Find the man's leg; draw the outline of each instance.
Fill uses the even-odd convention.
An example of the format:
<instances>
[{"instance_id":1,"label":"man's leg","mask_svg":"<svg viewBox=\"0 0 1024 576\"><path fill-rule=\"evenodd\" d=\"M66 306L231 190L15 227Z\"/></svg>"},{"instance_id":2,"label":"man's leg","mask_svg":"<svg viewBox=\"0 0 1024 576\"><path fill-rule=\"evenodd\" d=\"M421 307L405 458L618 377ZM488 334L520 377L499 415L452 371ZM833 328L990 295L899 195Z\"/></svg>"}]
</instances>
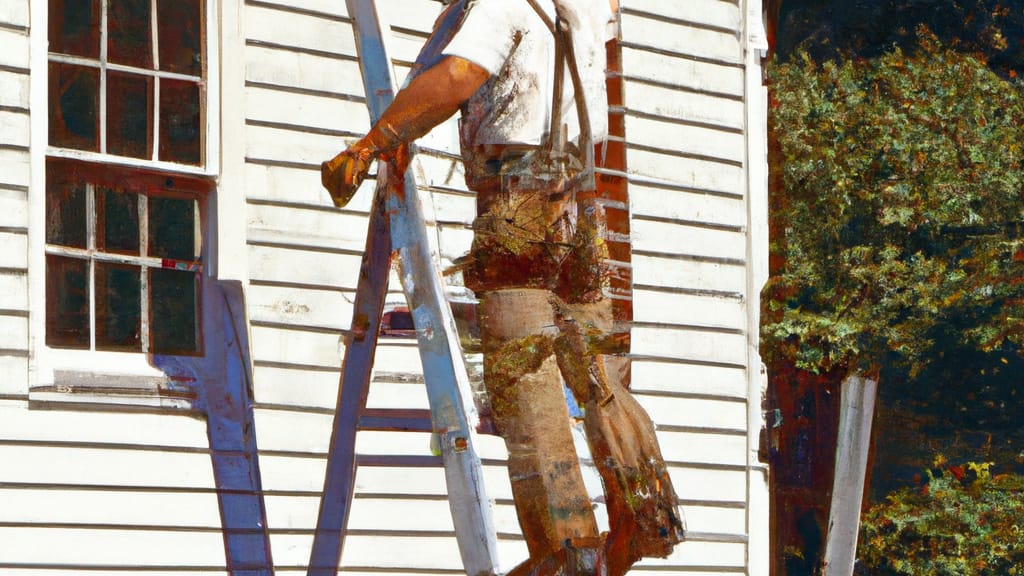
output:
<instances>
[{"instance_id":1,"label":"man's leg","mask_svg":"<svg viewBox=\"0 0 1024 576\"><path fill-rule=\"evenodd\" d=\"M480 296L479 317L484 356L485 383L498 430L504 438L509 452L509 473L519 519L532 559L536 561L560 553L567 540L595 538L598 533L591 503L584 485L569 425L569 415L554 350L556 333L549 291L537 289L512 289L487 292Z\"/></svg>"}]
</instances>

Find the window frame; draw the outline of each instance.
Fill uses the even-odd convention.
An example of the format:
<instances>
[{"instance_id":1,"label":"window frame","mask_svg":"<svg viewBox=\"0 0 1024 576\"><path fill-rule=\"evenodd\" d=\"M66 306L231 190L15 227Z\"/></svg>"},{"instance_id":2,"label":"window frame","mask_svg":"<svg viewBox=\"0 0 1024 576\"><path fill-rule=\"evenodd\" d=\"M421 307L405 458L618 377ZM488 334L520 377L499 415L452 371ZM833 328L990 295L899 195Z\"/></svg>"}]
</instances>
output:
<instances>
[{"instance_id":1,"label":"window frame","mask_svg":"<svg viewBox=\"0 0 1024 576\"><path fill-rule=\"evenodd\" d=\"M46 172L47 161L69 162L95 174L119 178L118 188L137 186L150 189L166 177L188 184L185 188L197 199L202 247L200 279L197 294L198 347L202 350L202 285L215 274L217 250L216 190L221 170L221 66L220 1L201 0L201 48L204 60L200 85L201 131L200 166L155 160L159 146L158 135L152 139L152 156L144 159L49 146L49 63L75 58L62 56L52 59L48 48L49 28L48 1L30 3L31 21L48 24L31 26L30 32L31 182L29 197L29 256L30 364L28 393L30 401L188 408L191 401L182 398L180 377L155 366L152 353L62 349L46 345L46 255ZM182 75L178 73L152 71L148 73L174 79ZM159 118L154 117L153 131L160 131ZM107 64L109 70L116 70L124 66ZM101 12L107 3L101 0Z\"/></svg>"}]
</instances>

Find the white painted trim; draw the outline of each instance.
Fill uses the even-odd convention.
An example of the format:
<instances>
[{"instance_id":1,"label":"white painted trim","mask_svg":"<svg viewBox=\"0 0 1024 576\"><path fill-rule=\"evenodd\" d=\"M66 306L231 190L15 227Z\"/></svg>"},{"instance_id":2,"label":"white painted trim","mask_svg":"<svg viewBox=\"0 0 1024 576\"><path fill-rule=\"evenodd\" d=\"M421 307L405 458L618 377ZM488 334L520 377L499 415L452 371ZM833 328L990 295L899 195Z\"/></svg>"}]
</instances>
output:
<instances>
[{"instance_id":1,"label":"white painted trim","mask_svg":"<svg viewBox=\"0 0 1024 576\"><path fill-rule=\"evenodd\" d=\"M768 230L767 91L762 82L762 54L767 45L762 20L762 0L746 0L744 7L745 25L745 115L747 210L747 297L745 301L747 320L747 485L746 530L747 538L747 576L768 576L770 564L770 525L768 467L759 461L760 433L764 423L762 402L767 386L767 377L759 352L760 316L760 292L768 276Z\"/></svg>"},{"instance_id":2,"label":"white painted trim","mask_svg":"<svg viewBox=\"0 0 1024 576\"><path fill-rule=\"evenodd\" d=\"M30 186L28 196L28 240L29 376L25 393L31 388L53 380L52 370L46 358L45 335L46 288L45 279L45 166L48 136L48 97L47 93L48 69L48 2L34 1L30 3L30 23Z\"/></svg>"},{"instance_id":3,"label":"white painted trim","mask_svg":"<svg viewBox=\"0 0 1024 576\"><path fill-rule=\"evenodd\" d=\"M221 279L232 279L247 283L249 276L248 268L245 177L245 90L244 86L245 64L244 4L242 0L217 0L219 56L216 62L219 73L209 75L210 91L217 90L220 96L216 103L220 116L219 127L211 131L219 138L219 158L207 160L212 165L219 161L219 175L215 208L212 219L216 221L215 229L209 238L211 249L210 273Z\"/></svg>"},{"instance_id":4,"label":"white painted trim","mask_svg":"<svg viewBox=\"0 0 1024 576\"><path fill-rule=\"evenodd\" d=\"M111 165L160 170L190 176L216 177L220 166L220 62L219 14L221 2L236 3L240 0L205 0L204 25L204 42L207 79L198 83L204 91L205 131L205 166L198 166L126 157L48 146L48 7L46 2L30 2L31 17L30 44L31 175L29 197L29 259L28 274L29 296L29 381L25 391L35 399L58 400L90 403L103 401L101 396L90 397L52 392L31 394L31 390L53 385L55 370L89 371L138 377L141 381L164 373L151 365L146 354L56 349L45 345L46 292L45 261L47 250L45 240L45 174L47 157L69 158ZM205 246L212 243L219 227L216 221L216 213L212 213L204 246L205 256L211 256ZM141 398L111 398L109 404L152 405L154 400ZM192 76L152 71L142 71L149 76L197 81L201 79ZM59 57L54 59L97 66L93 60L80 62L74 58ZM131 68L107 64L108 69ZM207 275L214 263L207 264ZM154 140L154 155L159 143ZM166 401L157 401L158 405L167 405ZM238 212L244 220L244 209ZM154 129L159 130L156 117Z\"/></svg>"},{"instance_id":5,"label":"white painted trim","mask_svg":"<svg viewBox=\"0 0 1024 576\"><path fill-rule=\"evenodd\" d=\"M46 156L82 160L100 164L157 170L187 175L213 177L216 173L204 167L169 162L119 156L88 151L54 147L47 147ZM35 109L34 101L31 108Z\"/></svg>"}]
</instances>

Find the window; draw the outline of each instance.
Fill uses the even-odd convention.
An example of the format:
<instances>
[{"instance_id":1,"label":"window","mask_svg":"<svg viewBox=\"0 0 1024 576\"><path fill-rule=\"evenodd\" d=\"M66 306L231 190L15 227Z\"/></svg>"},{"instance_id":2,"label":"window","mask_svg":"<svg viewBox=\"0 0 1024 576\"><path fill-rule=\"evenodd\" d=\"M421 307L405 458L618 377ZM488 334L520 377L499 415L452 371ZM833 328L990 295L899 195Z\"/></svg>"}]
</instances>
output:
<instances>
[{"instance_id":1,"label":"window","mask_svg":"<svg viewBox=\"0 0 1024 576\"><path fill-rule=\"evenodd\" d=\"M130 170L50 158L47 167L46 238L47 307L46 344L54 348L168 354L197 354L200 350L198 295L202 270L201 199L208 185L203 179L134 173Z\"/></svg>"},{"instance_id":2,"label":"window","mask_svg":"<svg viewBox=\"0 0 1024 576\"><path fill-rule=\"evenodd\" d=\"M48 0L48 141L45 190L46 344L50 349L182 355L196 355L202 351L200 286L202 282L206 199L212 188L207 159L207 111L204 0Z\"/></svg>"}]
</instances>

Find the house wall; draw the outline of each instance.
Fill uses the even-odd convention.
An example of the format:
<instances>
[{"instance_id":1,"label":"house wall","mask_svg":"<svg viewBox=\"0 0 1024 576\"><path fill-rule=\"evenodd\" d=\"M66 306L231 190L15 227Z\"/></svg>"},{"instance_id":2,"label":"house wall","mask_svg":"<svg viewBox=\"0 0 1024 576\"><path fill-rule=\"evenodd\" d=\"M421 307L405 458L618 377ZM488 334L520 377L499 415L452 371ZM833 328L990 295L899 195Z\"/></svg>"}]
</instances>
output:
<instances>
[{"instance_id":1,"label":"house wall","mask_svg":"<svg viewBox=\"0 0 1024 576\"><path fill-rule=\"evenodd\" d=\"M751 208L763 192L752 172L750 139L762 117L748 109L750 86L759 86L760 70L747 51L747 7L730 0L695 0L668 5L652 0L622 0L621 41L624 101L611 110L624 119L627 170L605 173L629 180L633 286L633 391L657 423L661 444L687 518L690 538L667 559L645 560L634 571L692 574L760 574L748 565L759 532L767 533L767 513L753 505L763 475L750 458L751 438L760 430L756 367L751 374L751 310L757 303ZM304 573L313 537L337 393L343 337L350 321L372 189L372 177L347 208L336 210L319 184L319 164L369 127L351 23L340 0L227 0L223 1L223 146L218 198L222 274L245 279L250 328L256 427L273 558L279 574ZM42 327L28 282L30 245L41 247L42 217L27 197L37 191L45 128L31 148L30 85L45 91L45 63L30 63L30 12L28 0L8 0L0 10L0 238L7 249L0 256L0 570L5 574L63 574L86 564L94 575L110 572L222 574L225 563L205 422L192 415L29 405L30 327ZM342 563L348 573L448 574L461 568L445 494L443 471L430 456L429 434L410 432L361 432L356 447L370 464L358 468L350 528ZM432 244L445 263L469 249L474 201L464 186L454 120L424 138L415 168ZM369 399L369 407L427 408L414 340L381 339ZM494 508L503 564L507 569L525 557L503 463L502 439L484 435L479 447ZM392 29L390 50L401 81L441 6L427 0L377 0ZM402 303L397 280L392 279L388 302Z\"/></svg>"}]
</instances>

